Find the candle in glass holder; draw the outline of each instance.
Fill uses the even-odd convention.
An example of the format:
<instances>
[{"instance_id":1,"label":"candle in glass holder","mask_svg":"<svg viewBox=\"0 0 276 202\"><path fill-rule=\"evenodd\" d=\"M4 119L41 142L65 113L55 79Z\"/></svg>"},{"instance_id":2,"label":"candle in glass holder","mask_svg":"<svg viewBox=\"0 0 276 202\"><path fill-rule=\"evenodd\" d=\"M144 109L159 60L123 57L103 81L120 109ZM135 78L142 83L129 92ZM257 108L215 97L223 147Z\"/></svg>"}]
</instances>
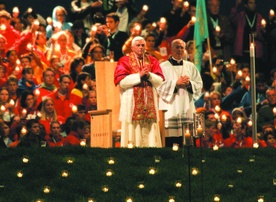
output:
<instances>
[{"instance_id":1,"label":"candle in glass holder","mask_svg":"<svg viewBox=\"0 0 276 202\"><path fill-rule=\"evenodd\" d=\"M12 11L14 13L19 13L19 8L18 7L14 7Z\"/></svg>"},{"instance_id":2,"label":"candle in glass holder","mask_svg":"<svg viewBox=\"0 0 276 202\"><path fill-rule=\"evenodd\" d=\"M189 146L191 143L191 135L189 130L187 129L184 135L185 143L185 145Z\"/></svg>"},{"instance_id":3,"label":"candle in glass holder","mask_svg":"<svg viewBox=\"0 0 276 202\"><path fill-rule=\"evenodd\" d=\"M126 202L133 202L133 199L130 197L129 196L126 200Z\"/></svg>"},{"instance_id":4,"label":"candle in glass holder","mask_svg":"<svg viewBox=\"0 0 276 202\"><path fill-rule=\"evenodd\" d=\"M155 163L160 163L161 159L161 157L159 156L154 156Z\"/></svg>"},{"instance_id":5,"label":"candle in glass holder","mask_svg":"<svg viewBox=\"0 0 276 202\"><path fill-rule=\"evenodd\" d=\"M25 127L26 126L22 127L21 132L20 130L21 135L26 135L28 131L27 130Z\"/></svg>"},{"instance_id":6,"label":"candle in glass holder","mask_svg":"<svg viewBox=\"0 0 276 202\"><path fill-rule=\"evenodd\" d=\"M104 192L108 192L109 190L109 188L106 184L105 187L104 185L102 189L103 191Z\"/></svg>"},{"instance_id":7,"label":"candle in glass holder","mask_svg":"<svg viewBox=\"0 0 276 202\"><path fill-rule=\"evenodd\" d=\"M1 105L0 109L2 112L2 113L6 111L6 107L3 105Z\"/></svg>"},{"instance_id":8,"label":"candle in glass holder","mask_svg":"<svg viewBox=\"0 0 276 202\"><path fill-rule=\"evenodd\" d=\"M88 202L94 202L96 201L92 198L88 198Z\"/></svg>"},{"instance_id":9,"label":"candle in glass holder","mask_svg":"<svg viewBox=\"0 0 276 202\"><path fill-rule=\"evenodd\" d=\"M238 76L242 76L242 71L240 70L237 72Z\"/></svg>"},{"instance_id":10,"label":"candle in glass holder","mask_svg":"<svg viewBox=\"0 0 276 202\"><path fill-rule=\"evenodd\" d=\"M242 118L240 117L239 116L236 120L237 123L241 123L242 122Z\"/></svg>"},{"instance_id":11,"label":"candle in glass holder","mask_svg":"<svg viewBox=\"0 0 276 202\"><path fill-rule=\"evenodd\" d=\"M5 31L6 29L6 25L2 24L1 23L0 29L1 31Z\"/></svg>"},{"instance_id":12,"label":"candle in glass holder","mask_svg":"<svg viewBox=\"0 0 276 202\"><path fill-rule=\"evenodd\" d=\"M255 57L255 48L254 43L251 43L250 46L250 57Z\"/></svg>"},{"instance_id":13,"label":"candle in glass holder","mask_svg":"<svg viewBox=\"0 0 276 202\"><path fill-rule=\"evenodd\" d=\"M253 148L257 148L255 149L259 148L259 143L255 141L253 144Z\"/></svg>"},{"instance_id":14,"label":"candle in glass holder","mask_svg":"<svg viewBox=\"0 0 276 202\"><path fill-rule=\"evenodd\" d=\"M69 172L67 170L63 170L61 176L65 178L69 176Z\"/></svg>"},{"instance_id":15,"label":"candle in glass holder","mask_svg":"<svg viewBox=\"0 0 276 202\"><path fill-rule=\"evenodd\" d=\"M191 20L194 24L196 22L196 18L197 17L193 16L192 15Z\"/></svg>"},{"instance_id":16,"label":"candle in glass holder","mask_svg":"<svg viewBox=\"0 0 276 202\"><path fill-rule=\"evenodd\" d=\"M113 174L112 170L107 170L106 172L106 176L111 177Z\"/></svg>"},{"instance_id":17,"label":"candle in glass holder","mask_svg":"<svg viewBox=\"0 0 276 202\"><path fill-rule=\"evenodd\" d=\"M214 74L215 73L217 72L217 67L214 66L212 69Z\"/></svg>"},{"instance_id":18,"label":"candle in glass holder","mask_svg":"<svg viewBox=\"0 0 276 202\"><path fill-rule=\"evenodd\" d=\"M86 145L86 139L81 139L80 142L80 146L85 147Z\"/></svg>"},{"instance_id":19,"label":"candle in glass holder","mask_svg":"<svg viewBox=\"0 0 276 202\"><path fill-rule=\"evenodd\" d=\"M216 143L213 147L213 150L216 151L219 149L218 145Z\"/></svg>"},{"instance_id":20,"label":"candle in glass holder","mask_svg":"<svg viewBox=\"0 0 276 202\"><path fill-rule=\"evenodd\" d=\"M131 149L134 148L133 142L129 141L127 147L127 148Z\"/></svg>"},{"instance_id":21,"label":"candle in glass holder","mask_svg":"<svg viewBox=\"0 0 276 202\"><path fill-rule=\"evenodd\" d=\"M192 168L191 174L195 176L196 175L197 175L199 171L198 170L197 168Z\"/></svg>"},{"instance_id":22,"label":"candle in glass holder","mask_svg":"<svg viewBox=\"0 0 276 202\"><path fill-rule=\"evenodd\" d=\"M17 173L17 177L20 178L24 177L23 176L23 172L22 171L18 171Z\"/></svg>"},{"instance_id":23,"label":"candle in glass holder","mask_svg":"<svg viewBox=\"0 0 276 202\"><path fill-rule=\"evenodd\" d=\"M155 168L151 167L149 170L149 174L152 175L154 175L156 172Z\"/></svg>"},{"instance_id":24,"label":"candle in glass holder","mask_svg":"<svg viewBox=\"0 0 276 202\"><path fill-rule=\"evenodd\" d=\"M34 93L35 95L39 96L40 94L40 92L37 88Z\"/></svg>"},{"instance_id":25,"label":"candle in glass holder","mask_svg":"<svg viewBox=\"0 0 276 202\"><path fill-rule=\"evenodd\" d=\"M74 160L73 162L73 159L68 159L67 162L67 164L73 164Z\"/></svg>"},{"instance_id":26,"label":"candle in glass holder","mask_svg":"<svg viewBox=\"0 0 276 202\"><path fill-rule=\"evenodd\" d=\"M180 146L176 143L174 143L172 147L173 152L174 151L178 151L179 147Z\"/></svg>"},{"instance_id":27,"label":"candle in glass holder","mask_svg":"<svg viewBox=\"0 0 276 202\"><path fill-rule=\"evenodd\" d=\"M23 163L27 164L29 162L29 158L27 156L23 156L22 161Z\"/></svg>"},{"instance_id":28,"label":"candle in glass holder","mask_svg":"<svg viewBox=\"0 0 276 202\"><path fill-rule=\"evenodd\" d=\"M108 164L112 165L115 164L115 161L113 157L110 157L108 160Z\"/></svg>"},{"instance_id":29,"label":"candle in glass holder","mask_svg":"<svg viewBox=\"0 0 276 202\"><path fill-rule=\"evenodd\" d=\"M201 125L199 123L197 130L196 129L197 133L197 136L202 136L203 132L203 129Z\"/></svg>"},{"instance_id":30,"label":"candle in glass holder","mask_svg":"<svg viewBox=\"0 0 276 202\"><path fill-rule=\"evenodd\" d=\"M140 189L144 189L145 187L144 183L143 182L139 182L138 185L139 190Z\"/></svg>"},{"instance_id":31,"label":"candle in glass holder","mask_svg":"<svg viewBox=\"0 0 276 202\"><path fill-rule=\"evenodd\" d=\"M214 198L214 202L219 202L220 200L220 196L219 195L215 195Z\"/></svg>"},{"instance_id":32,"label":"candle in glass holder","mask_svg":"<svg viewBox=\"0 0 276 202\"><path fill-rule=\"evenodd\" d=\"M264 196L258 196L258 202L264 202Z\"/></svg>"},{"instance_id":33,"label":"candle in glass holder","mask_svg":"<svg viewBox=\"0 0 276 202\"><path fill-rule=\"evenodd\" d=\"M168 202L175 202L175 197L174 196L170 196Z\"/></svg>"},{"instance_id":34,"label":"candle in glass holder","mask_svg":"<svg viewBox=\"0 0 276 202\"><path fill-rule=\"evenodd\" d=\"M50 193L50 187L48 186L44 186L43 192L46 194Z\"/></svg>"},{"instance_id":35,"label":"candle in glass holder","mask_svg":"<svg viewBox=\"0 0 276 202\"><path fill-rule=\"evenodd\" d=\"M182 187L182 185L181 181L176 181L175 186L175 187L180 188Z\"/></svg>"},{"instance_id":36,"label":"candle in glass holder","mask_svg":"<svg viewBox=\"0 0 276 202\"><path fill-rule=\"evenodd\" d=\"M166 23L166 18L162 17L160 19L160 23Z\"/></svg>"},{"instance_id":37,"label":"candle in glass holder","mask_svg":"<svg viewBox=\"0 0 276 202\"><path fill-rule=\"evenodd\" d=\"M27 110L25 109L23 109L21 113L23 117L25 117L27 113Z\"/></svg>"}]
</instances>

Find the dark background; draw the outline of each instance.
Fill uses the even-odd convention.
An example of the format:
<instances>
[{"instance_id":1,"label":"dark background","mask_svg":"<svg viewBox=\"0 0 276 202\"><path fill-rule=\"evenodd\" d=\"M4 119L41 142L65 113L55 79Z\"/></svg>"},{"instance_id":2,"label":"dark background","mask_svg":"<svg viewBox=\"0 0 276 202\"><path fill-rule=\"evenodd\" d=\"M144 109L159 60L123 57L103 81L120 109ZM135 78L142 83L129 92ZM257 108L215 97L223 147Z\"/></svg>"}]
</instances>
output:
<instances>
[{"instance_id":1,"label":"dark background","mask_svg":"<svg viewBox=\"0 0 276 202\"><path fill-rule=\"evenodd\" d=\"M70 9L71 0L7 0L7 9L10 13L13 7L18 6L20 10L21 14L28 9L26 8L32 7L36 12L40 14L45 18L52 15L52 11L55 6L60 5L66 8L66 9ZM159 20L160 16L165 12L171 9L171 0L136 0L135 7L139 11L145 3L149 6L149 10L147 16L149 20L155 21ZM262 14L264 18L267 18L270 9L276 6L276 0L257 0L257 11ZM228 16L231 8L235 5L236 0L221 0L221 14Z\"/></svg>"}]
</instances>

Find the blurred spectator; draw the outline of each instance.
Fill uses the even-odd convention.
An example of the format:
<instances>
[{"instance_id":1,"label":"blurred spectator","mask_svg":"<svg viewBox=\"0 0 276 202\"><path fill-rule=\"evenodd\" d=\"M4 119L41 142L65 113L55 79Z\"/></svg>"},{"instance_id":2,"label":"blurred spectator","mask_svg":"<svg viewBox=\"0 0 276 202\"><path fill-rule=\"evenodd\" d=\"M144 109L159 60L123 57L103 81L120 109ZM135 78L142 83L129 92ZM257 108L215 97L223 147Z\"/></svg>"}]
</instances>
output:
<instances>
[{"instance_id":1,"label":"blurred spectator","mask_svg":"<svg viewBox=\"0 0 276 202\"><path fill-rule=\"evenodd\" d=\"M56 147L63 146L64 138L61 134L61 124L57 121L52 121L50 125L51 130L51 134L49 135L49 139L47 139L47 143L49 147Z\"/></svg>"}]
</instances>

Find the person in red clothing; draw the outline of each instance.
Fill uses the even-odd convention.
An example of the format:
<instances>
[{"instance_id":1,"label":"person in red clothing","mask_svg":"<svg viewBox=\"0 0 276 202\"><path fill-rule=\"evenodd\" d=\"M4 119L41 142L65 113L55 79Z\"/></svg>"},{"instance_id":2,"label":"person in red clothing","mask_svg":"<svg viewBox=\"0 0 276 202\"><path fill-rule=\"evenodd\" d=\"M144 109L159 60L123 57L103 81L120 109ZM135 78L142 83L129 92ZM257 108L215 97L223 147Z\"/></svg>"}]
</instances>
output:
<instances>
[{"instance_id":1,"label":"person in red clothing","mask_svg":"<svg viewBox=\"0 0 276 202\"><path fill-rule=\"evenodd\" d=\"M60 76L59 85L60 87L55 92L48 95L48 97L50 97L52 98L54 102L54 106L58 115L64 117L64 119L68 119L67 118L72 116L72 107L77 104L75 104L73 98L72 100L71 94L69 90L71 79L70 75L66 74L64 74Z\"/></svg>"},{"instance_id":2,"label":"person in red clothing","mask_svg":"<svg viewBox=\"0 0 276 202\"><path fill-rule=\"evenodd\" d=\"M48 137L46 136L47 145L50 147L58 147L63 146L64 138L60 133L61 133L61 124L57 121L52 121L50 126L51 130L51 134Z\"/></svg>"},{"instance_id":3,"label":"person in red clothing","mask_svg":"<svg viewBox=\"0 0 276 202\"><path fill-rule=\"evenodd\" d=\"M233 122L233 134L230 134L230 137L224 140L224 145L225 147L236 148L252 148L253 146L253 141L252 137L248 136L246 136L247 128L247 120L242 118L239 118Z\"/></svg>"},{"instance_id":4,"label":"person in red clothing","mask_svg":"<svg viewBox=\"0 0 276 202\"><path fill-rule=\"evenodd\" d=\"M57 121L61 124L63 124L65 121L63 117L62 116L58 116L54 107L54 102L52 98L46 97L43 101L41 107L41 116L40 121L39 119L40 124L44 125L46 132L47 137L49 134L50 136L51 131L50 129L50 125L53 121Z\"/></svg>"},{"instance_id":5,"label":"person in red clothing","mask_svg":"<svg viewBox=\"0 0 276 202\"><path fill-rule=\"evenodd\" d=\"M223 140L221 132L220 134L216 126L216 122L210 120L206 120L205 123L205 136L200 139L201 138L196 139L196 147L211 148L213 148L214 145L218 145L216 146L221 147L223 146Z\"/></svg>"},{"instance_id":6,"label":"person in red clothing","mask_svg":"<svg viewBox=\"0 0 276 202\"><path fill-rule=\"evenodd\" d=\"M276 134L272 131L265 133L263 137L263 138L266 143L267 147L272 148L276 148Z\"/></svg>"},{"instance_id":7,"label":"person in red clothing","mask_svg":"<svg viewBox=\"0 0 276 202\"><path fill-rule=\"evenodd\" d=\"M0 33L1 34L6 38L7 42L6 47L6 51L10 49L13 45L20 37L20 33L13 28L10 23L11 23L11 17L10 13L9 13L5 10L1 10L0 13L0 24L1 28Z\"/></svg>"},{"instance_id":8,"label":"person in red clothing","mask_svg":"<svg viewBox=\"0 0 276 202\"><path fill-rule=\"evenodd\" d=\"M65 139L64 142L64 146L80 146L81 138L82 140L85 136L86 132L86 127L87 123L84 121L80 120L76 120L72 122L71 129L69 133Z\"/></svg>"},{"instance_id":9,"label":"person in red clothing","mask_svg":"<svg viewBox=\"0 0 276 202\"><path fill-rule=\"evenodd\" d=\"M37 100L38 103L42 102L48 95L56 91L57 89L58 88L54 85L55 81L55 72L52 68L48 68L43 71L43 83L35 90L35 94L37 94L38 95Z\"/></svg>"}]
</instances>

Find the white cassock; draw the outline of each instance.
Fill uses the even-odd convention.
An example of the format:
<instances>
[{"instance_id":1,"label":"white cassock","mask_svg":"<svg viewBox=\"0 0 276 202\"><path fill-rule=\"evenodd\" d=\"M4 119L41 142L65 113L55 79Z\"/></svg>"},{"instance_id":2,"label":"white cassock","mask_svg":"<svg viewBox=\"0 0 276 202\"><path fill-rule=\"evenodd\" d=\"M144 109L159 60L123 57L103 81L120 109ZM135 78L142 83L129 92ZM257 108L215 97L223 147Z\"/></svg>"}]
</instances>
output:
<instances>
[{"instance_id":1,"label":"white cassock","mask_svg":"<svg viewBox=\"0 0 276 202\"><path fill-rule=\"evenodd\" d=\"M133 87L141 83L140 73L131 74L122 79L119 84L120 88L120 98L121 104L119 118L122 124L121 133L121 147L127 147L129 142L133 143L137 147L160 147L162 146L159 127L158 120L159 122L158 111L158 98L156 88L162 84L163 79L159 76L155 74L150 72L149 80L153 87L154 103L157 117L157 121L153 123L133 123L132 118L134 107L134 102Z\"/></svg>"},{"instance_id":2,"label":"white cassock","mask_svg":"<svg viewBox=\"0 0 276 202\"><path fill-rule=\"evenodd\" d=\"M183 60L183 65L173 66L168 60L160 64L165 80L159 88L158 90L159 96L159 110L168 110L165 113L165 127L167 130L167 136L172 137L182 136L182 121L186 121L191 122L193 119L193 113L196 113L194 102L200 96L203 83L199 72L194 64L190 62ZM179 88L175 93L176 83L179 77L184 75L189 76L193 94L183 88Z\"/></svg>"}]
</instances>

